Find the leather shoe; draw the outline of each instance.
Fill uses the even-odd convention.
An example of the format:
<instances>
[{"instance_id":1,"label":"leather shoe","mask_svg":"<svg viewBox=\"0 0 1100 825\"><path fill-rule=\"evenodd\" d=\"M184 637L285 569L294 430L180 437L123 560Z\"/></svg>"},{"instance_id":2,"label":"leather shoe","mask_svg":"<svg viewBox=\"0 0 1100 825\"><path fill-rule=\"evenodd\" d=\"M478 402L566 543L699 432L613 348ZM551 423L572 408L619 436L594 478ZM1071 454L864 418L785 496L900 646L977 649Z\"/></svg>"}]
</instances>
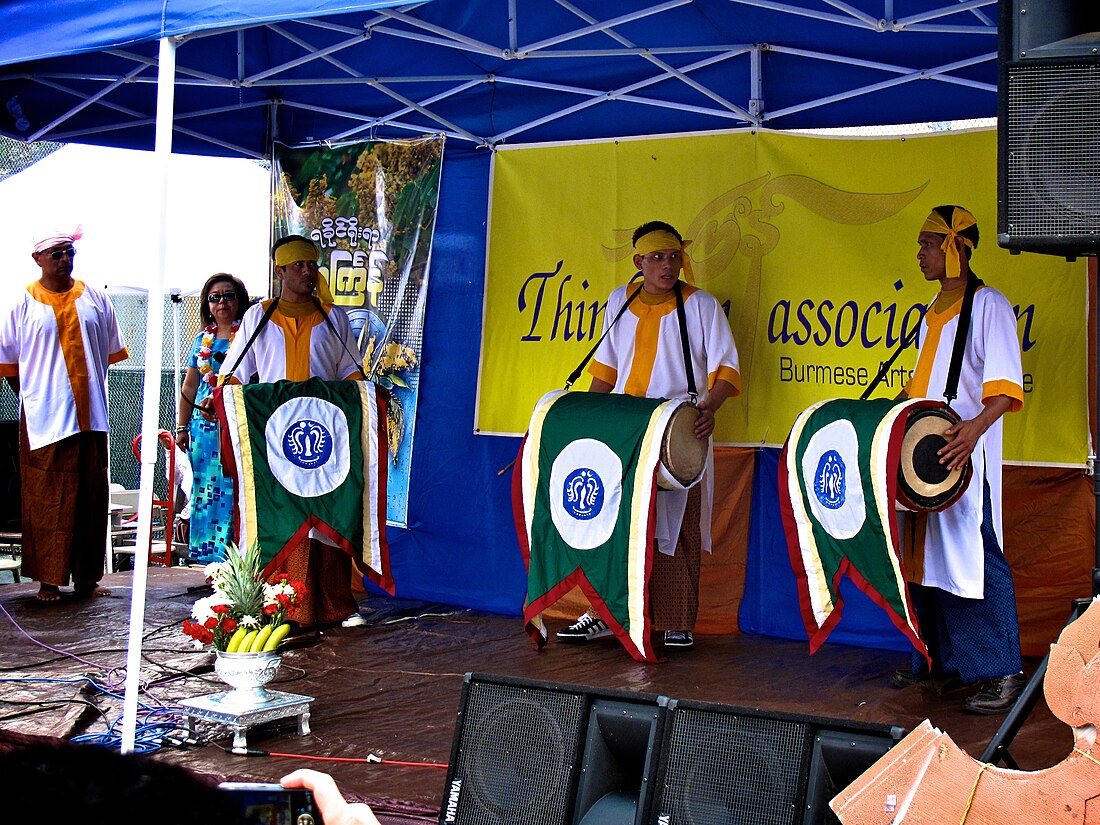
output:
<instances>
[{"instance_id":1,"label":"leather shoe","mask_svg":"<svg viewBox=\"0 0 1100 825\"><path fill-rule=\"evenodd\" d=\"M991 678L985 681L980 691L966 700L964 706L964 710L971 713L990 715L1004 713L1013 707L1027 683L1027 678L1023 672L1011 675Z\"/></svg>"},{"instance_id":2,"label":"leather shoe","mask_svg":"<svg viewBox=\"0 0 1100 825\"><path fill-rule=\"evenodd\" d=\"M914 673L907 670L897 669L892 672L889 680L892 687L899 689L907 688L918 684L931 678L929 672L925 671Z\"/></svg>"}]
</instances>

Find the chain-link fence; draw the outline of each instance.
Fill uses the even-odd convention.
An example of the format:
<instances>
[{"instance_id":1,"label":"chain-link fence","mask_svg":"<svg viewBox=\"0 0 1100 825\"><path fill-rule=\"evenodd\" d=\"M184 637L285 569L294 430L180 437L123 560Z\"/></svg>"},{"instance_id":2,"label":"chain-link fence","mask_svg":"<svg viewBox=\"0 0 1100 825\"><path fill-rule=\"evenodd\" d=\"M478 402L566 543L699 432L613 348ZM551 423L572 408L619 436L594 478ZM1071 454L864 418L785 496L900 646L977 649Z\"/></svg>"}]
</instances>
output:
<instances>
[{"instance_id":1,"label":"chain-link fence","mask_svg":"<svg viewBox=\"0 0 1100 825\"><path fill-rule=\"evenodd\" d=\"M0 136L0 181L4 180L17 174L62 147L64 144L44 141L27 143Z\"/></svg>"},{"instance_id":2,"label":"chain-link fence","mask_svg":"<svg viewBox=\"0 0 1100 825\"><path fill-rule=\"evenodd\" d=\"M144 379L147 333L147 294L135 291L108 290L130 357L126 360L111 366L108 372L109 423L111 431L109 440L111 480L127 489L137 489L140 481L140 464L134 454L133 443L141 431L144 408ZM197 295L169 295L164 297L161 315L163 327L162 362L158 421L161 428L173 433L177 418L179 391L185 366L184 362L200 326ZM165 498L167 487L164 452L160 450L155 474L154 491L157 498Z\"/></svg>"}]
</instances>

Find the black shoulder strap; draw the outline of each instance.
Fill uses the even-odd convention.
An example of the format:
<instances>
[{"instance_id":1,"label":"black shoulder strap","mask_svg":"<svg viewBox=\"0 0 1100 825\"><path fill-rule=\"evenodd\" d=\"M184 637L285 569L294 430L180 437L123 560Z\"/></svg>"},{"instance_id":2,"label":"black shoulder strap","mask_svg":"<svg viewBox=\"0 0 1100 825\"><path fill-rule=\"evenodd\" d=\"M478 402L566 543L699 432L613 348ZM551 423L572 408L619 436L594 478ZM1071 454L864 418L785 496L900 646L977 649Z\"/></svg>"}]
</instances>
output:
<instances>
[{"instance_id":1,"label":"black shoulder strap","mask_svg":"<svg viewBox=\"0 0 1100 825\"><path fill-rule=\"evenodd\" d=\"M690 355L686 317L682 292L682 282L678 279L674 286L676 305L680 335L687 380L687 385L691 406L697 405L698 396L693 367Z\"/></svg>"},{"instance_id":2,"label":"black shoulder strap","mask_svg":"<svg viewBox=\"0 0 1100 825\"><path fill-rule=\"evenodd\" d=\"M359 368L360 373L366 378L367 374L362 359L362 355L356 355L348 346L344 338L335 327L318 298L313 295L313 303L320 312L328 327L344 348L347 353L351 356L353 361Z\"/></svg>"},{"instance_id":3,"label":"black shoulder strap","mask_svg":"<svg viewBox=\"0 0 1100 825\"><path fill-rule=\"evenodd\" d=\"M944 392L948 407L957 396L958 386L964 352L971 320L974 295L977 289L983 282L973 274L969 272L965 289L962 305L954 339L951 359Z\"/></svg>"},{"instance_id":4,"label":"black shoulder strap","mask_svg":"<svg viewBox=\"0 0 1100 825\"><path fill-rule=\"evenodd\" d=\"M260 332L268 322L277 307L279 302L279 297L274 297L268 306L252 334L249 338L236 362L230 370L224 374L225 377L218 383L226 383L233 375L244 356L250 349Z\"/></svg>"},{"instance_id":5,"label":"black shoulder strap","mask_svg":"<svg viewBox=\"0 0 1100 825\"><path fill-rule=\"evenodd\" d=\"M590 361L607 335L622 316L629 306L642 290L643 286L639 285L637 290L630 295L612 321L607 327L600 338L569 376L565 383L565 389L569 390L573 384L580 376L588 362Z\"/></svg>"},{"instance_id":6,"label":"black shoulder strap","mask_svg":"<svg viewBox=\"0 0 1100 825\"><path fill-rule=\"evenodd\" d=\"M915 326L901 341L888 360L882 363L877 374L860 396L860 400L867 400L878 385L885 377L892 365L904 349L910 346L919 334L921 323L929 307L922 307L920 315Z\"/></svg>"}]
</instances>

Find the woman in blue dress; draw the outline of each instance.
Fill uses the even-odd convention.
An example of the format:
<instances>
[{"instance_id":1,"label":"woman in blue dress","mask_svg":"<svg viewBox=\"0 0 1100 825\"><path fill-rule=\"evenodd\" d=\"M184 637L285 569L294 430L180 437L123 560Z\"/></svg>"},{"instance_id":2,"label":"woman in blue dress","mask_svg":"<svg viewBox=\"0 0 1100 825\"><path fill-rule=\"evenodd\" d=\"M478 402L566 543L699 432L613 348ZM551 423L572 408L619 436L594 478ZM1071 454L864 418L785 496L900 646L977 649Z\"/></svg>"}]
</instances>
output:
<instances>
[{"instance_id":1,"label":"woman in blue dress","mask_svg":"<svg viewBox=\"0 0 1100 825\"><path fill-rule=\"evenodd\" d=\"M210 395L217 382L217 375L249 303L247 289L239 279L227 273L218 273L209 278L201 291L199 308L204 327L196 337L189 355L179 403L179 425L176 429L176 440L181 448L188 451L193 473L189 535L189 557L203 564L224 560L226 543L232 538L233 489L231 480L224 477L221 465L217 423L205 420L195 409L197 404Z\"/></svg>"}]
</instances>

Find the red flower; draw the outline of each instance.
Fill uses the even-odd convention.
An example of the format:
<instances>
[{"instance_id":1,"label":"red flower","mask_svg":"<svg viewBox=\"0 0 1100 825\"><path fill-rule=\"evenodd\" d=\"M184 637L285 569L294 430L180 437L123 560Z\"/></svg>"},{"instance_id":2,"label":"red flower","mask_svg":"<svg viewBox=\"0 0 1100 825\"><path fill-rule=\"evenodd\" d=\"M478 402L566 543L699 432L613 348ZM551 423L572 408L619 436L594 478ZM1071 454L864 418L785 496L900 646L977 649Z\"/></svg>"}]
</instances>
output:
<instances>
[{"instance_id":1,"label":"red flower","mask_svg":"<svg viewBox=\"0 0 1100 825\"><path fill-rule=\"evenodd\" d=\"M279 607L283 609L288 609L292 603L292 598L287 594L281 593L274 596Z\"/></svg>"},{"instance_id":2,"label":"red flower","mask_svg":"<svg viewBox=\"0 0 1100 825\"><path fill-rule=\"evenodd\" d=\"M237 628L238 624L236 620L232 618L225 618L221 624L221 629L226 633L233 633Z\"/></svg>"},{"instance_id":3,"label":"red flower","mask_svg":"<svg viewBox=\"0 0 1100 825\"><path fill-rule=\"evenodd\" d=\"M228 614L230 610L229 606L225 604L215 604L210 607L211 611L217 614Z\"/></svg>"},{"instance_id":4,"label":"red flower","mask_svg":"<svg viewBox=\"0 0 1100 825\"><path fill-rule=\"evenodd\" d=\"M183 632L187 635L203 644L208 644L212 642L214 638L213 634L203 626L189 620L185 620L183 624Z\"/></svg>"},{"instance_id":5,"label":"red flower","mask_svg":"<svg viewBox=\"0 0 1100 825\"><path fill-rule=\"evenodd\" d=\"M206 628L212 630L218 627L219 623L218 619L210 617L202 624Z\"/></svg>"},{"instance_id":6,"label":"red flower","mask_svg":"<svg viewBox=\"0 0 1100 825\"><path fill-rule=\"evenodd\" d=\"M273 615L279 610L279 606L273 603L264 605L263 610L264 615Z\"/></svg>"}]
</instances>

